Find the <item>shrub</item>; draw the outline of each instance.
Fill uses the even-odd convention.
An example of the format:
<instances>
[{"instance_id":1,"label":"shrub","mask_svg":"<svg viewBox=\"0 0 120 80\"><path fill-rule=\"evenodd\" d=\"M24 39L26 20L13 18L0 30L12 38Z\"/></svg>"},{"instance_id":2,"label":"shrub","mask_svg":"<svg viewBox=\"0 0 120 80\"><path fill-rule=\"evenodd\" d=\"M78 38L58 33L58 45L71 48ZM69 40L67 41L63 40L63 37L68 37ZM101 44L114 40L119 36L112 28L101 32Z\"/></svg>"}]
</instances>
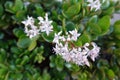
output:
<instances>
[{"instance_id":1,"label":"shrub","mask_svg":"<svg viewBox=\"0 0 120 80\"><path fill-rule=\"evenodd\" d=\"M120 78L120 49L120 19L113 24L110 22L112 18L114 13L120 13L120 1L114 0L56 0L12 0L2 0L0 3L0 80L94 80L119 80Z\"/></svg>"}]
</instances>

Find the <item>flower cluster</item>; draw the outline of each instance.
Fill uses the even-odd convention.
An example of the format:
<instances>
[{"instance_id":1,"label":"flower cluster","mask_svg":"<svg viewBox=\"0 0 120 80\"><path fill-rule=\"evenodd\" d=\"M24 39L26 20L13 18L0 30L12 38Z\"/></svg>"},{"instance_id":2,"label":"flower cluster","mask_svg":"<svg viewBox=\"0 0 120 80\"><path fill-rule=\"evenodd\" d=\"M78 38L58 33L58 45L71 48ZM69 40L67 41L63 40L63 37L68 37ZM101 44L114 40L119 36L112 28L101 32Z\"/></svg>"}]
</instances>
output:
<instances>
[{"instance_id":1,"label":"flower cluster","mask_svg":"<svg viewBox=\"0 0 120 80\"><path fill-rule=\"evenodd\" d=\"M53 28L54 27L50 24L53 22L48 20L48 19L48 15L46 12L45 18L41 17L38 17L39 23L38 22L39 26L35 26L34 22L35 24L35 21L33 17L29 17L28 15L27 20L21 22L25 25L25 32L27 35L28 36L30 37L28 38L32 38L38 35L39 34L41 33L39 32L44 32L48 35L49 35Z\"/></svg>"},{"instance_id":2,"label":"flower cluster","mask_svg":"<svg viewBox=\"0 0 120 80\"><path fill-rule=\"evenodd\" d=\"M87 0L88 4L89 2L88 6L90 6L91 10L95 9L95 11L99 10L101 7L101 5L100 0Z\"/></svg>"},{"instance_id":3,"label":"flower cluster","mask_svg":"<svg viewBox=\"0 0 120 80\"><path fill-rule=\"evenodd\" d=\"M53 42L57 44L55 45L54 49L55 53L61 56L62 56L62 58L68 62L72 62L78 65L85 65L90 66L88 59L89 56L94 62L95 60L95 58L100 54L98 54L100 50L100 49L93 41L91 44L87 43L84 45L82 46L84 47L73 46L75 45L71 42L76 41L77 41L77 40L80 35L79 32L78 34L76 29L72 31L69 31L69 33L67 33L67 36L61 36L62 31L61 33L60 31L57 35L56 33L53 41Z\"/></svg>"},{"instance_id":4,"label":"flower cluster","mask_svg":"<svg viewBox=\"0 0 120 80\"><path fill-rule=\"evenodd\" d=\"M34 17L29 17L28 15L27 20L21 22L25 25L25 32L27 35L27 37L28 35L30 39L31 38L39 34L39 30L40 31L37 26L34 25L34 21L35 22L33 18Z\"/></svg>"},{"instance_id":5,"label":"flower cluster","mask_svg":"<svg viewBox=\"0 0 120 80\"><path fill-rule=\"evenodd\" d=\"M78 37L79 38L81 34L79 33L78 32L76 28L75 30L74 30L67 32L67 30L64 34L66 35L63 35L63 32L61 31L57 33L54 34L53 44L54 43L56 44L54 48L53 49L55 53L61 56L62 56L62 58L68 62L72 62L78 65L85 65L90 66L88 59L88 57L92 59L91 60L95 61L95 58L99 55L100 47L97 46L94 42L90 43L85 43L82 47L78 46L75 45L74 42L78 41ZM39 21L36 27L35 23L35 19L33 17L29 17L28 15L27 20L21 22L25 25L25 32L29 38L32 38L42 33L43 32L45 32L49 37L50 32L54 31L53 30L52 21L48 19L48 13L47 15L46 13L44 18L42 17L37 17L38 21ZM101 8L100 7L101 5L99 0L94 1L92 0L88 0L89 4L87 5L91 7L91 11L93 9L97 10Z\"/></svg>"}]
</instances>

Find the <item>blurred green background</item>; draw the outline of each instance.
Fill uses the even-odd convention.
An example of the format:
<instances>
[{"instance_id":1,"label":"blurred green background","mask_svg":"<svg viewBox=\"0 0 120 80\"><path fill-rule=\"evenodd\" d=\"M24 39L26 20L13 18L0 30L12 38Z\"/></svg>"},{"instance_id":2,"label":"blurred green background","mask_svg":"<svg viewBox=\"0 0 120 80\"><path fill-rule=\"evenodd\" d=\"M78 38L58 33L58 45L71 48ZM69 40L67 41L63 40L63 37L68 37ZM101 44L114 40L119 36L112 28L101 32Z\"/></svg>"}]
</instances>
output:
<instances>
[{"instance_id":1,"label":"blurred green background","mask_svg":"<svg viewBox=\"0 0 120 80\"><path fill-rule=\"evenodd\" d=\"M120 13L120 1L116 2L114 2L111 0L106 0L104 4L102 5L102 9L98 11L94 12L95 11L90 11L88 7L86 7L86 3L84 1L86 0L63 0L63 2L61 2L53 0L0 0L0 80L120 80L120 19L111 25L110 21L114 13ZM72 63L68 63L64 61L61 57L56 55L53 51L54 44L52 43L51 42L53 38L53 34L52 34L48 37L44 34L31 40L31 39L28 38L24 32L24 25L20 22L24 20L25 20L28 15L33 17L36 18L39 16L43 16L47 11L50 19L53 20L54 32L58 32L58 31L66 29L68 31L74 29L76 26L82 34L79 40L79 42L76 42L76 45L82 45L87 42L95 41L101 48L101 51L99 56L96 60L95 62L90 62L91 66L90 67L84 66L79 66Z\"/></svg>"}]
</instances>

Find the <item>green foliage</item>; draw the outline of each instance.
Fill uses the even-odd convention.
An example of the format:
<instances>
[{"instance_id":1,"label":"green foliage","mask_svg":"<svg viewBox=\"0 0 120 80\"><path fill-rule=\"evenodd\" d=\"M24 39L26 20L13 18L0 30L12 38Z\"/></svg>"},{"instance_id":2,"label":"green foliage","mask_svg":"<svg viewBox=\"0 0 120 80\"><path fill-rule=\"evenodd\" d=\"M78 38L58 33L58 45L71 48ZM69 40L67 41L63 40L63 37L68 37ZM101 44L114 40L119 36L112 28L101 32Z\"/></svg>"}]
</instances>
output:
<instances>
[{"instance_id":1,"label":"green foliage","mask_svg":"<svg viewBox=\"0 0 120 80\"><path fill-rule=\"evenodd\" d=\"M106 32L109 30L110 24L110 17L109 16L105 16L101 18L98 22L99 25L102 31L102 34L108 33Z\"/></svg>"},{"instance_id":2,"label":"green foliage","mask_svg":"<svg viewBox=\"0 0 120 80\"><path fill-rule=\"evenodd\" d=\"M63 0L63 2L58 2L55 0L49 1L51 0L1 0L0 3L0 80L119 80L120 78L120 20L116 21L113 25L109 22L115 12L120 12L120 1L116 2L112 2L111 0L105 0L105 2L101 7L102 9L98 11L94 12L95 11L90 11L89 6L85 7L86 3L83 2L87 0ZM76 46L80 46L84 45L84 43L93 41L94 40L101 48L101 53L94 64L91 60L90 65L90 67L84 66L79 66L72 63L68 63L61 58L61 56L55 54L53 51L54 43L53 45L52 41L54 37L54 33L57 33L62 30L64 35L65 31L70 31L72 30L76 28L81 34L77 42L73 42ZM47 11L50 19L53 20L53 32L48 36L47 37L46 33L41 33L41 36L37 36L31 39L28 38L24 32L24 27L21 21L25 20L28 15L30 16L34 16L35 20L38 16L43 16ZM29 5L25 4L25 2L29 2Z\"/></svg>"},{"instance_id":3,"label":"green foliage","mask_svg":"<svg viewBox=\"0 0 120 80\"><path fill-rule=\"evenodd\" d=\"M80 3L75 3L74 5L72 5L69 7L64 6L64 5L67 5L65 4L63 5L64 7L62 8L67 10L64 10L64 12L63 13L65 14L66 17L70 18L78 14L80 12L81 6ZM67 8L67 9L66 8Z\"/></svg>"}]
</instances>

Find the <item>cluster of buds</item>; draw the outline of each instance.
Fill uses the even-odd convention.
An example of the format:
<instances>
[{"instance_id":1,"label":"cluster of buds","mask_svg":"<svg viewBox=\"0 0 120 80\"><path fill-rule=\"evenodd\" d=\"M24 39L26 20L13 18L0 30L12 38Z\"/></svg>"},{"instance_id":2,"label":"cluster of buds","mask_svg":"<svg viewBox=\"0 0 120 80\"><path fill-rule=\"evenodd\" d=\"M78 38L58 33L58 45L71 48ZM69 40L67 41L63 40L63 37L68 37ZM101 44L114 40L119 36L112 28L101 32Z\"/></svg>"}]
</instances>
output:
<instances>
[{"instance_id":1,"label":"cluster of buds","mask_svg":"<svg viewBox=\"0 0 120 80\"><path fill-rule=\"evenodd\" d=\"M74 45L73 41L77 41L79 36L80 36L79 32L78 34L76 28L75 30L71 31L68 32L66 36L61 36L62 31L61 33L60 31L57 35L56 33L55 36L53 40L54 44L55 42L56 44L54 48L54 52L59 55L62 56L62 57L65 61L74 63L78 65L83 65L81 66L85 65L90 66L88 59L89 56L94 62L95 60L95 58L99 55L100 47L98 47L94 42L90 43L92 44L86 43L81 47L75 46Z\"/></svg>"}]
</instances>

